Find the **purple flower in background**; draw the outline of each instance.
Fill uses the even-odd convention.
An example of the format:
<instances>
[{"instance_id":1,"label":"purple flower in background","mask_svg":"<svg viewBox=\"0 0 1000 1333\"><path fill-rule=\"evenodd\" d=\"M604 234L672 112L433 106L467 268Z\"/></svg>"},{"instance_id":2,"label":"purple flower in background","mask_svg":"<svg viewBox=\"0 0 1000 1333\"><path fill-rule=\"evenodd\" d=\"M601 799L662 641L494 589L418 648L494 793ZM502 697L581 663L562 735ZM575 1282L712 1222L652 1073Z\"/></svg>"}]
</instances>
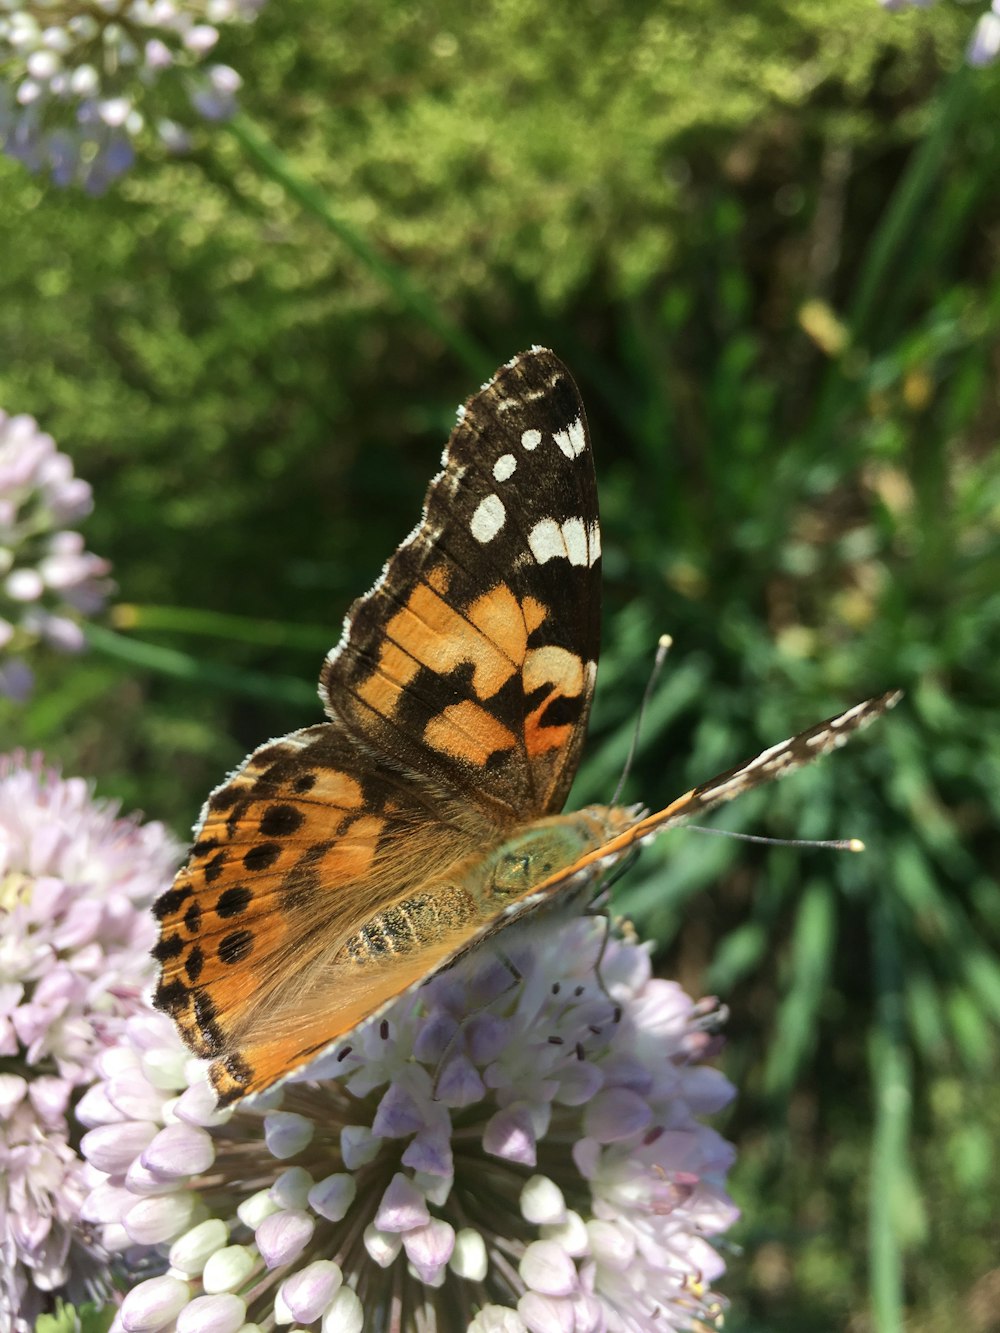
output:
<instances>
[{"instance_id":1,"label":"purple flower in background","mask_svg":"<svg viewBox=\"0 0 1000 1333\"><path fill-rule=\"evenodd\" d=\"M79 1231L79 1207L87 1192L85 1166L73 1146L79 1136L72 1117L73 1098L95 1077L95 1058L121 1034L126 1017L140 1007L142 990L152 978L148 952L154 933L148 906L169 880L179 851L162 826L117 817L115 805L95 799L82 779L63 779L38 757L0 756L0 1092L0 1329L31 1330L38 1313L51 1308L56 1295L77 1301L99 1293L106 1264L98 1263Z\"/></svg>"},{"instance_id":2,"label":"purple flower in background","mask_svg":"<svg viewBox=\"0 0 1000 1333\"><path fill-rule=\"evenodd\" d=\"M993 0L990 10L980 16L967 50L966 57L969 64L974 67L982 67L992 64L1000 54L1000 0Z\"/></svg>"},{"instance_id":3,"label":"purple flower in background","mask_svg":"<svg viewBox=\"0 0 1000 1333\"><path fill-rule=\"evenodd\" d=\"M80 184L95 195L132 165L135 141L148 124L169 149L184 148L187 136L181 121L192 116L221 120L233 114L240 78L232 68L206 60L218 41L221 24L254 19L264 0L70 0L56 8L39 0L27 4L6 0L0 7L0 147L33 171L48 171L56 185Z\"/></svg>"},{"instance_id":4,"label":"purple flower in background","mask_svg":"<svg viewBox=\"0 0 1000 1333\"><path fill-rule=\"evenodd\" d=\"M509 1333L675 1330L715 1319L721 1307L711 1288L724 1266L707 1238L726 1231L737 1215L724 1189L732 1148L701 1120L730 1101L732 1085L702 1061L718 1047L715 1003L694 1004L676 984L652 978L647 948L612 937L595 972L605 933L603 921L547 919L505 932L504 948L521 979L488 950L480 950L399 1001L279 1088L220 1112L204 1072L163 1015L135 1015L120 1043L98 1059L101 1078L78 1105L94 1187L82 1210L109 1250L162 1265L127 1293L112 1330L235 1332L245 1325L316 1325L326 1333L359 1333L363 1327Z\"/></svg>"},{"instance_id":5,"label":"purple flower in background","mask_svg":"<svg viewBox=\"0 0 1000 1333\"><path fill-rule=\"evenodd\" d=\"M1000 0L992 0L991 8L979 16L966 50L966 61L971 67L980 68L992 64L1000 54ZM920 8L929 8L935 0L878 0L879 4L887 10L898 11L911 7Z\"/></svg>"},{"instance_id":6,"label":"purple flower in background","mask_svg":"<svg viewBox=\"0 0 1000 1333\"><path fill-rule=\"evenodd\" d=\"M108 562L86 551L81 534L63 527L87 515L92 507L91 486L73 475L71 459L56 450L54 442L29 415L10 416L0 410L0 695L23 701L34 685L31 670L19 654L41 642L63 652L79 651L85 644L79 620L100 610L110 587Z\"/></svg>"}]
</instances>

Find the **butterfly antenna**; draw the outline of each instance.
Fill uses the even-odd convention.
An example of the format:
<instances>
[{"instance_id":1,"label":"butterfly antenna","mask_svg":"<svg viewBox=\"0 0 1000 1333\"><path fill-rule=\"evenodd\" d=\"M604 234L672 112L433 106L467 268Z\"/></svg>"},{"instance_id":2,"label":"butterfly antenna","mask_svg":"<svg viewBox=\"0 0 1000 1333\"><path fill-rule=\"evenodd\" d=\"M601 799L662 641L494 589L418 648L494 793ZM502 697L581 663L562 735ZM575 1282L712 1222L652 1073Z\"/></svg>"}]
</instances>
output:
<instances>
[{"instance_id":1,"label":"butterfly antenna","mask_svg":"<svg viewBox=\"0 0 1000 1333\"><path fill-rule=\"evenodd\" d=\"M668 634L663 634L659 638L653 665L641 701L626 760L622 773L610 802L611 806L617 804L635 758L639 739L646 710L658 680L665 658L673 643L672 637Z\"/></svg>"},{"instance_id":2,"label":"butterfly antenna","mask_svg":"<svg viewBox=\"0 0 1000 1333\"><path fill-rule=\"evenodd\" d=\"M743 841L763 845L788 847L828 849L837 851L862 852L866 850L864 842L857 838L826 840L794 839L782 839L693 824L687 824L689 830L701 833L734 838Z\"/></svg>"}]
</instances>

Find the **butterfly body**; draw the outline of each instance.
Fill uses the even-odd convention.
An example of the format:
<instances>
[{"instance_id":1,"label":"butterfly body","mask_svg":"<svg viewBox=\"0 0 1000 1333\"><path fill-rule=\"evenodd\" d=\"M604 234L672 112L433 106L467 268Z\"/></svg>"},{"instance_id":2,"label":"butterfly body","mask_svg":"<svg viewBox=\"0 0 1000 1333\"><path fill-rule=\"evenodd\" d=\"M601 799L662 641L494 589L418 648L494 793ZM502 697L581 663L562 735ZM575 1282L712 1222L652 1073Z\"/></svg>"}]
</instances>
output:
<instances>
[{"instance_id":1,"label":"butterfly body","mask_svg":"<svg viewBox=\"0 0 1000 1333\"><path fill-rule=\"evenodd\" d=\"M431 483L420 522L346 618L343 637L324 664L319 684L329 720L266 743L253 753L205 802L189 862L154 907L162 932L154 953L162 968L154 1003L172 1016L193 1051L212 1060L211 1077L222 1104L268 1087L437 970L524 914L568 897L636 843L832 749L895 701L889 696L862 704L690 792L659 812L600 806L561 814L584 741L599 648L600 542L595 475L582 403L568 372L551 352L537 348L511 361L461 409L438 475Z\"/></svg>"},{"instance_id":2,"label":"butterfly body","mask_svg":"<svg viewBox=\"0 0 1000 1333\"><path fill-rule=\"evenodd\" d=\"M453 959L463 952L471 928L477 943L506 922L542 904L534 900L537 887L577 863L587 853L606 844L613 829L620 826L624 811L598 808L545 819L516 833L491 851L475 853L452 864L441 877L424 882L417 891L370 917L342 948L349 957L366 964L388 955L424 955L426 950L444 945Z\"/></svg>"}]
</instances>

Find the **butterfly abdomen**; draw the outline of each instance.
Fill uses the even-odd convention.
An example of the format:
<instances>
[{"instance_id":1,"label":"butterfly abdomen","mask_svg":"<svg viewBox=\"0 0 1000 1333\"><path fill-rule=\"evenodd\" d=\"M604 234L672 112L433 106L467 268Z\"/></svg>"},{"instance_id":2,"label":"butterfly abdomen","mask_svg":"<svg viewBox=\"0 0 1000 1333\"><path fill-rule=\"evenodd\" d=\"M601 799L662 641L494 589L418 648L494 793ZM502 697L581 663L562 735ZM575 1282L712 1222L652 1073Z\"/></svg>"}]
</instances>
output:
<instances>
[{"instance_id":1,"label":"butterfly abdomen","mask_svg":"<svg viewBox=\"0 0 1000 1333\"><path fill-rule=\"evenodd\" d=\"M338 959L348 959L357 964L366 964L386 957L416 952L441 941L454 932L475 921L478 915L475 902L471 895L457 884L435 885L428 890L415 894L372 916L363 927L346 941Z\"/></svg>"}]
</instances>

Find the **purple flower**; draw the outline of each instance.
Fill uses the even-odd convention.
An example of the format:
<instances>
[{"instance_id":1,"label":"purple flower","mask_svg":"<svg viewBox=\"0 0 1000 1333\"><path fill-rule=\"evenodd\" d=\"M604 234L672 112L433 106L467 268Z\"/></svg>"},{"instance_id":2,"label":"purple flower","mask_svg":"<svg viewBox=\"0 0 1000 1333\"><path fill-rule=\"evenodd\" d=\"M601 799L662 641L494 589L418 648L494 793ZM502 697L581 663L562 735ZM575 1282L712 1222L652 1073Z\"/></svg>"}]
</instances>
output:
<instances>
[{"instance_id":1,"label":"purple flower","mask_svg":"<svg viewBox=\"0 0 1000 1333\"><path fill-rule=\"evenodd\" d=\"M110 589L108 562L86 551L80 534L62 527L87 515L92 507L91 488L73 474L71 459L56 450L52 437L40 432L34 419L26 415L11 417L0 411L0 695L22 702L31 693L34 677L20 655L40 642L62 652L79 652L85 645L79 618L99 612Z\"/></svg>"},{"instance_id":2,"label":"purple flower","mask_svg":"<svg viewBox=\"0 0 1000 1333\"><path fill-rule=\"evenodd\" d=\"M27 1331L58 1296L77 1301L101 1292L101 1269L79 1228L79 1208L87 1193L86 1168L76 1151L70 1106L74 1092L94 1078L94 1059L120 1036L126 1016L140 1008L142 990L152 979L148 952L154 933L147 907L169 879L178 851L162 826L118 818L114 805L94 799L82 779L64 780L40 761L16 755L0 757L0 1056L4 1073L0 1074L0 1328Z\"/></svg>"},{"instance_id":3,"label":"purple flower","mask_svg":"<svg viewBox=\"0 0 1000 1333\"><path fill-rule=\"evenodd\" d=\"M121 1042L98 1059L101 1077L78 1106L93 1188L82 1210L109 1250L162 1268L130 1288L112 1331L235 1333L242 1325L315 1325L328 1333L374 1327L470 1329L470 1333L590 1333L680 1329L715 1317L721 1307L711 1288L724 1266L708 1239L728 1229L737 1214L724 1189L733 1149L701 1120L728 1103L733 1090L723 1076L702 1061L718 1047L715 1003L694 1004L676 984L652 978L647 948L611 937L595 972L606 930L599 919L550 917L504 932L504 950L520 977L485 947L400 1000L284 1084L234 1107L218 1111L201 1062L191 1058L165 1016L146 1014L129 1018Z\"/></svg>"},{"instance_id":4,"label":"purple flower","mask_svg":"<svg viewBox=\"0 0 1000 1333\"><path fill-rule=\"evenodd\" d=\"M966 49L966 63L976 69L992 64L1000 55L1000 0L993 0L990 9L980 15ZM933 4L935 0L878 0L879 4L887 10L898 11L909 7L926 8Z\"/></svg>"},{"instance_id":5,"label":"purple flower","mask_svg":"<svg viewBox=\"0 0 1000 1333\"><path fill-rule=\"evenodd\" d=\"M967 63L974 67L984 67L993 63L1000 54L1000 0L993 0L990 10L980 16L966 52Z\"/></svg>"},{"instance_id":6,"label":"purple flower","mask_svg":"<svg viewBox=\"0 0 1000 1333\"><path fill-rule=\"evenodd\" d=\"M164 112L173 108L182 120L193 113L211 120L231 117L241 79L229 66L204 62L218 42L220 24L253 20L264 0L98 0L98 4L71 0L53 10L37 5L5 6L0 18L0 57L5 75L0 88L0 147L34 172L47 171L56 185L78 184L98 195L135 160L133 144L150 123L167 148L174 152L186 142L185 128Z\"/></svg>"}]
</instances>

